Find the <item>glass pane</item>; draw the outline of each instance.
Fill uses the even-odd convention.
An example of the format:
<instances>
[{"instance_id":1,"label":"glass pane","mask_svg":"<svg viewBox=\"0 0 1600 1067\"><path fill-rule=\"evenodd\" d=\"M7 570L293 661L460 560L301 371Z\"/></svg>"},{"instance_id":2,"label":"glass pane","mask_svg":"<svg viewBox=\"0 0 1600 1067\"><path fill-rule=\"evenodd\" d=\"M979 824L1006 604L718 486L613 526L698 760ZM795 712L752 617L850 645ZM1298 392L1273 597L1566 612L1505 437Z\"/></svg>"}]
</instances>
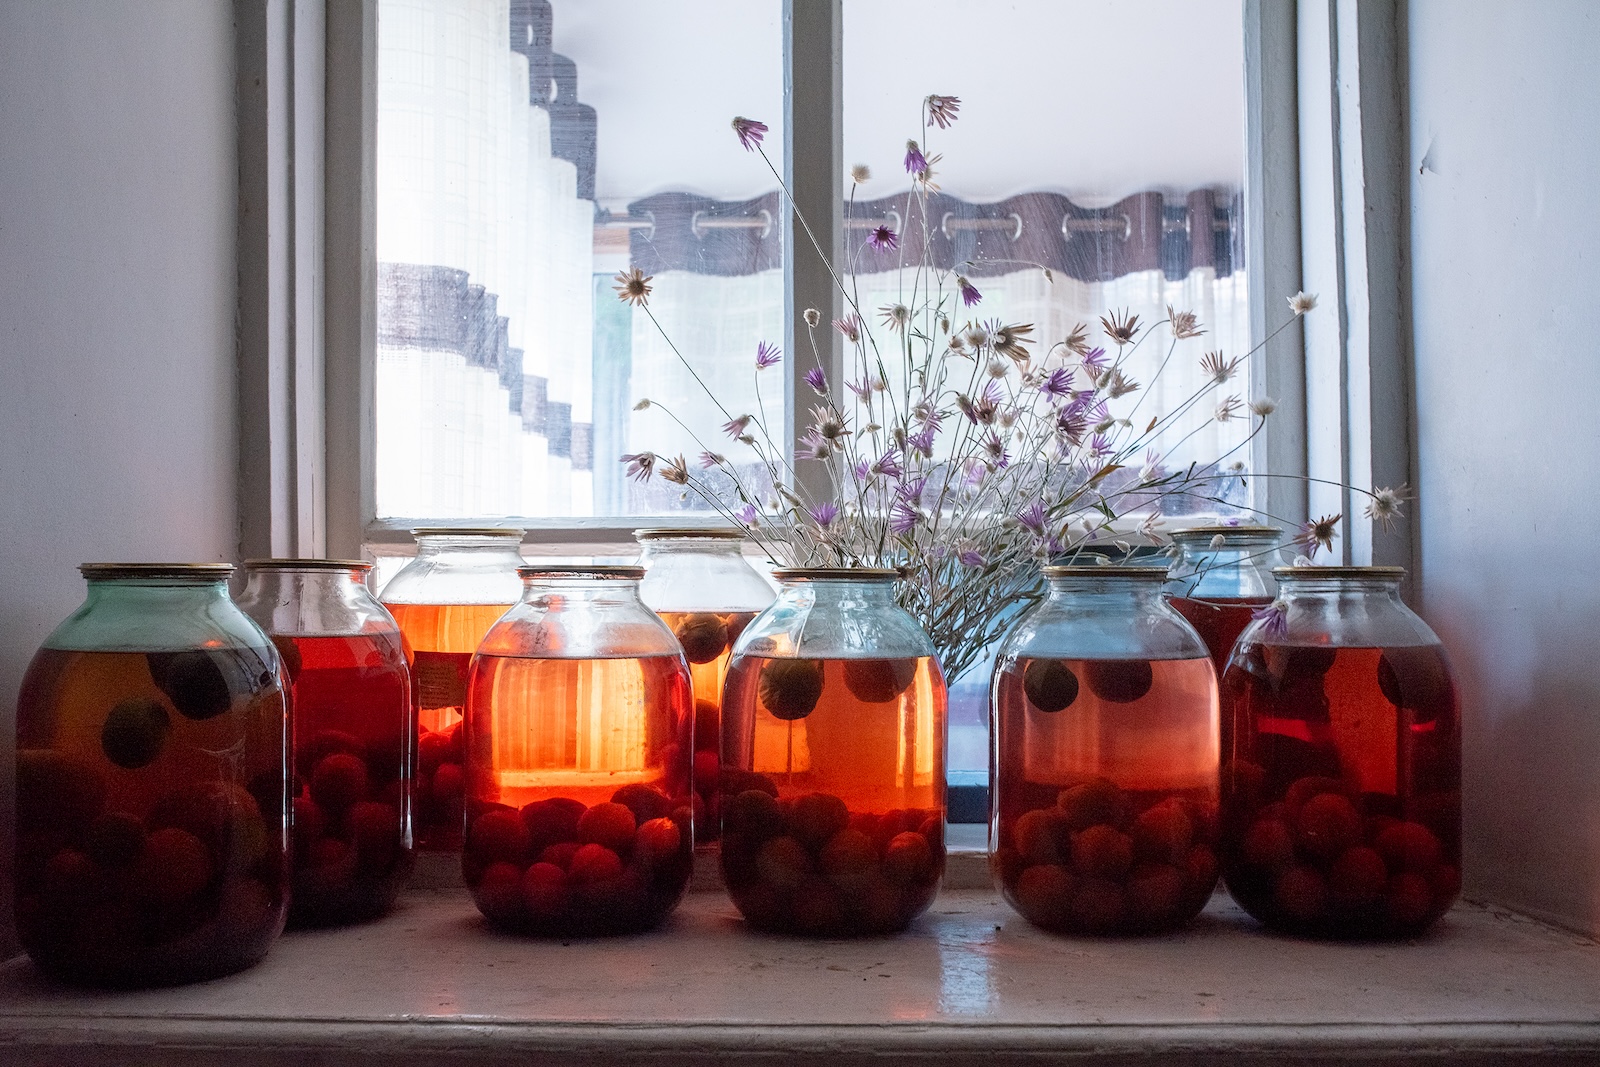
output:
<instances>
[{"instance_id":1,"label":"glass pane","mask_svg":"<svg viewBox=\"0 0 1600 1067\"><path fill-rule=\"evenodd\" d=\"M1141 388L1111 404L1110 415L1131 420L1124 434L1140 432L1154 415L1171 415L1205 386L1204 354L1242 357L1251 347L1243 254L1244 96L1241 0L1030 0L978 7L955 0L878 0L844 4L844 165L864 164L872 176L861 185L848 180L846 248L855 300L883 345L884 309L925 304L928 278L917 281L915 267L926 247L946 280L946 306L955 330L965 323L1032 323L1034 366L1082 322L1090 344L1116 352L1099 320L1114 311L1137 315L1147 337L1121 368ZM1252 428L1250 416L1217 422L1216 402L1236 393L1249 400L1244 366L1220 393L1209 394L1151 443L1168 471L1196 464L1221 474L1212 489L1236 505L1248 503L1244 480L1226 475ZM987 770L987 657L951 687L951 772ZM934 189L916 196L905 164L909 138L932 163ZM929 92L959 97L959 112L947 129L927 124L924 98ZM1162 322L1169 307L1196 314L1205 333L1176 343ZM1167 517L1236 508L1188 497L1163 501ZM1058 346L1044 367L1074 367L1079 389L1085 385L1079 357ZM956 306L954 277L967 277L982 296L972 307ZM857 382L875 375L847 343L845 377ZM868 239L884 223L900 238L895 249L875 249ZM904 377L903 365L887 359L881 371L893 391ZM1127 477L1146 459L1142 445ZM973 61L952 63L952 47Z\"/></svg>"},{"instance_id":2,"label":"glass pane","mask_svg":"<svg viewBox=\"0 0 1600 1067\"><path fill-rule=\"evenodd\" d=\"M782 329L782 240L770 172L741 148L728 123L735 114L758 116L771 126L765 147L782 170L781 0L678 0L667 6L616 0L379 0L377 179L378 330L376 484L379 516L444 518L644 515L699 507L659 480L627 481L620 455L645 450L693 456L701 449L670 415L695 428L725 422L645 313L619 302L612 278L635 266L654 278L650 309L687 359L728 405L758 411L748 369L758 340L778 340ZM769 372L763 411L781 427L783 398L780 372ZM635 402L648 396L656 405L636 413Z\"/></svg>"}]
</instances>

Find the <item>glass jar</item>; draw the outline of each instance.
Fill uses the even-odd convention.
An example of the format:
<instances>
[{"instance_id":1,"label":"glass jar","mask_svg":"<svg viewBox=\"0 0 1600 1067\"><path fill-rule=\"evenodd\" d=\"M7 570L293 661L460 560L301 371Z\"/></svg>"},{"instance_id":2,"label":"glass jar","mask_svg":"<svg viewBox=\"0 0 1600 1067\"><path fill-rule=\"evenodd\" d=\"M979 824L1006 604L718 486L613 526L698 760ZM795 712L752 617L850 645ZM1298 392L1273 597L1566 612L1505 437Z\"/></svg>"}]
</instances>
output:
<instances>
[{"instance_id":1,"label":"glass jar","mask_svg":"<svg viewBox=\"0 0 1600 1067\"><path fill-rule=\"evenodd\" d=\"M412 868L411 794L416 730L405 651L396 621L370 594L365 583L372 564L357 561L270 559L246 561L247 583L238 605L265 630L280 651L289 686L296 773L292 789L294 862L290 922L296 925L326 925L363 921L388 912Z\"/></svg>"},{"instance_id":2,"label":"glass jar","mask_svg":"<svg viewBox=\"0 0 1600 1067\"><path fill-rule=\"evenodd\" d=\"M1169 930L1188 922L1204 907L1218 883L1218 686L1203 640L1161 597L1165 573L1160 567L1066 566L1043 568L1049 593L1006 637L996 658L992 687L994 733L991 744L991 869L1002 894L1026 919L1046 929L1077 933L1135 934Z\"/></svg>"},{"instance_id":3,"label":"glass jar","mask_svg":"<svg viewBox=\"0 0 1600 1067\"><path fill-rule=\"evenodd\" d=\"M1361 938L1407 936L1423 930L1446 912L1459 894L1461 741L1458 702L1450 669L1436 634L1399 599L1403 569L1395 567L1278 567L1279 607L1245 630L1224 677L1234 720L1232 751L1224 754L1222 871L1231 894L1247 912L1272 927L1303 935Z\"/></svg>"},{"instance_id":4,"label":"glass jar","mask_svg":"<svg viewBox=\"0 0 1600 1067\"><path fill-rule=\"evenodd\" d=\"M638 599L641 567L529 566L521 569L524 598L491 629L471 663L466 721L468 829L463 857L463 876L481 912L495 925L518 932L557 936L638 931L654 927L680 900L692 867L692 701L687 663L669 628Z\"/></svg>"},{"instance_id":5,"label":"glass jar","mask_svg":"<svg viewBox=\"0 0 1600 1067\"><path fill-rule=\"evenodd\" d=\"M947 691L930 638L895 601L893 570L819 568L778 570L778 599L747 627L734 648L723 696L721 867L730 895L747 922L759 929L824 937L900 931L931 904L942 878L945 861Z\"/></svg>"},{"instance_id":6,"label":"glass jar","mask_svg":"<svg viewBox=\"0 0 1600 1067\"><path fill-rule=\"evenodd\" d=\"M732 647L752 619L774 601L772 588L742 555L743 534L736 530L706 529L647 529L634 534L642 547L640 563L647 569L639 591L644 604L661 615L683 647L691 672L695 701L694 762L696 844L717 839L722 694Z\"/></svg>"},{"instance_id":7,"label":"glass jar","mask_svg":"<svg viewBox=\"0 0 1600 1067\"><path fill-rule=\"evenodd\" d=\"M491 627L523 594L517 570L522 565L520 529L414 529L418 555L388 582L379 597L398 624L411 655L412 686L419 716L413 814L417 848L427 851L452 851L460 848L463 828L464 752L461 731L470 658Z\"/></svg>"},{"instance_id":8,"label":"glass jar","mask_svg":"<svg viewBox=\"0 0 1600 1067\"><path fill-rule=\"evenodd\" d=\"M289 827L287 717L277 650L228 597L229 564L85 564L88 598L42 643L23 679L17 708L16 924L21 943L41 969L64 980L98 985L147 986L198 980L235 972L262 959L283 927L288 900Z\"/></svg>"}]
</instances>

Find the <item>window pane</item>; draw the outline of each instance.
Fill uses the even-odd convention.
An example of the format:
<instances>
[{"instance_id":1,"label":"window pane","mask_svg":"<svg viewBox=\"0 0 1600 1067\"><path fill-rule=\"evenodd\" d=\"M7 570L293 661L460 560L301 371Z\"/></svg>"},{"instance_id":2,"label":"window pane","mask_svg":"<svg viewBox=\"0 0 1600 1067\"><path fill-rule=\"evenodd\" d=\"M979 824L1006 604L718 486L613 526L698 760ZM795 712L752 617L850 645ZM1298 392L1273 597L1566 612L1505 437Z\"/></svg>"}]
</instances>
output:
<instances>
[{"instance_id":1,"label":"window pane","mask_svg":"<svg viewBox=\"0 0 1600 1067\"><path fill-rule=\"evenodd\" d=\"M1110 349L1099 319L1113 310L1136 314L1149 332L1172 308L1197 314L1205 334L1172 344L1170 331L1157 327L1123 367L1142 388L1112 405L1113 417L1134 413L1140 430L1155 415L1172 413L1204 386L1203 353L1243 356L1251 346L1243 254L1244 100L1241 0L1030 0L978 7L955 0L878 0L844 4L844 165L866 164L873 177L854 189L845 242L858 306L882 336L880 309L923 300L911 291L915 265L928 247L939 270L966 275L982 294L980 303L951 315L956 328L964 321L1034 324L1036 360L1083 322L1093 344ZM1243 370L1220 394L1212 394L1154 442L1167 470L1241 459L1251 420L1216 421L1215 402L1236 392L1249 399ZM987 770L987 659L951 689L951 771ZM920 205L904 163L908 138L931 158L937 190ZM930 92L960 97L959 115L949 129L924 129L923 98ZM1233 509L1193 498L1163 502L1167 516ZM871 229L885 222L901 237L894 251L876 251L867 244ZM1242 480L1224 477L1216 486L1231 502L1248 503ZM846 345L847 379L871 376ZM1048 367L1078 362L1058 349Z\"/></svg>"},{"instance_id":2,"label":"window pane","mask_svg":"<svg viewBox=\"0 0 1600 1067\"><path fill-rule=\"evenodd\" d=\"M640 515L699 507L658 479L646 484L626 480L619 456L647 449L692 457L701 449L670 415L699 430L725 422L646 314L618 301L612 276L635 266L654 277L650 308L684 356L730 407L763 412L782 430L782 379L763 382L765 407L758 409L749 368L757 339L777 340L782 331L782 240L770 172L740 148L728 124L734 114L758 116L770 125L766 149L781 170L781 0L679 0L668 6L614 0L380 0L377 181L378 326L376 483L378 515L390 517L530 517ZM656 406L635 413L635 402L647 396Z\"/></svg>"}]
</instances>

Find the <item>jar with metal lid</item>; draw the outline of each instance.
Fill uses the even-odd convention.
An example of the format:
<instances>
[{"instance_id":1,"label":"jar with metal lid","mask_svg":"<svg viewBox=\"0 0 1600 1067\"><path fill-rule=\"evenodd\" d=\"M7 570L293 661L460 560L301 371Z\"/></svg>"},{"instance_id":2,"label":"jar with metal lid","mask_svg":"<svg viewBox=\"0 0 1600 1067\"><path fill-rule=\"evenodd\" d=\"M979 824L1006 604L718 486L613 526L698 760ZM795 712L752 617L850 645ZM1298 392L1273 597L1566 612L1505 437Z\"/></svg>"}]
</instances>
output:
<instances>
[{"instance_id":1,"label":"jar with metal lid","mask_svg":"<svg viewBox=\"0 0 1600 1067\"><path fill-rule=\"evenodd\" d=\"M521 597L522 585L516 570L524 563L520 553L522 530L498 528L423 528L414 530L418 555L384 586L380 599L399 625L411 655L412 684L418 712L417 764L414 785L414 819L417 848L424 850L451 851L461 847L464 778L461 728L470 658L490 628Z\"/></svg>"},{"instance_id":2,"label":"jar with metal lid","mask_svg":"<svg viewBox=\"0 0 1600 1067\"><path fill-rule=\"evenodd\" d=\"M406 656L399 629L391 615L372 597L365 583L372 564L356 561L301 559L247 560L247 583L238 605L266 631L280 651L290 687L290 710L297 771L293 787L294 870L290 922L296 925L327 925L363 921L390 910L412 867L411 797L416 728Z\"/></svg>"},{"instance_id":3,"label":"jar with metal lid","mask_svg":"<svg viewBox=\"0 0 1600 1067\"><path fill-rule=\"evenodd\" d=\"M17 709L16 926L23 946L41 969L64 980L99 985L149 987L231 974L262 959L283 927L289 894L288 719L276 647L227 595L231 564L86 564L87 600L45 639L23 678Z\"/></svg>"},{"instance_id":4,"label":"jar with metal lid","mask_svg":"<svg viewBox=\"0 0 1600 1067\"><path fill-rule=\"evenodd\" d=\"M814 936L844 936L899 931L927 909L938 890L945 864L947 690L932 642L913 617L896 604L894 570L816 568L779 570L776 602L747 626L733 650L723 700L721 865L729 893L746 920L755 928Z\"/></svg>"},{"instance_id":5,"label":"jar with metal lid","mask_svg":"<svg viewBox=\"0 0 1600 1067\"><path fill-rule=\"evenodd\" d=\"M527 566L520 571L526 589L520 602L492 627L471 663L465 724L468 829L463 856L463 876L481 911L496 927L548 937L628 932L652 928L678 903L691 875L693 822L691 788L693 714L688 666L669 628L638 599L642 568L605 566Z\"/></svg>"},{"instance_id":6,"label":"jar with metal lid","mask_svg":"<svg viewBox=\"0 0 1600 1067\"><path fill-rule=\"evenodd\" d=\"M1222 871L1229 891L1246 911L1269 925L1289 932L1335 938L1408 937L1435 923L1459 895L1461 743L1459 705L1450 668L1437 635L1400 600L1401 567L1278 567L1279 600L1240 637L1224 678L1233 716L1232 750L1224 754Z\"/></svg>"},{"instance_id":7,"label":"jar with metal lid","mask_svg":"<svg viewBox=\"0 0 1600 1067\"><path fill-rule=\"evenodd\" d=\"M1210 899L1218 878L1218 700L1215 674L1200 635L1161 598L1165 572L1160 567L1064 566L1044 568L1048 594L1005 638L997 656L992 685L991 868L1001 892L1029 921L1048 929L1072 933L1137 934L1171 930L1193 919Z\"/></svg>"},{"instance_id":8,"label":"jar with metal lid","mask_svg":"<svg viewBox=\"0 0 1600 1067\"><path fill-rule=\"evenodd\" d=\"M692 677L695 702L694 759L696 842L716 840L720 813L718 809L722 694L732 647L751 620L775 599L771 586L742 556L743 533L732 529L696 528L692 529L644 529L634 533L642 548L640 562L647 570L640 587L641 599L668 624L684 649Z\"/></svg>"}]
</instances>

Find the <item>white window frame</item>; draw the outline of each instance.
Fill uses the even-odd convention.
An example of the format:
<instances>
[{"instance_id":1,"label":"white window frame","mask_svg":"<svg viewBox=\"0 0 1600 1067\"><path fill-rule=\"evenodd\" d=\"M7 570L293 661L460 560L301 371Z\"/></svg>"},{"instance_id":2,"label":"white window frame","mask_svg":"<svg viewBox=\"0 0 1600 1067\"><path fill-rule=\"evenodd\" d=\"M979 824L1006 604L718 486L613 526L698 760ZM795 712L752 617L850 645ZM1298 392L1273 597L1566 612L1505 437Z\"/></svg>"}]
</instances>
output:
<instances>
[{"instance_id":1,"label":"white window frame","mask_svg":"<svg viewBox=\"0 0 1600 1067\"><path fill-rule=\"evenodd\" d=\"M1292 524L1313 513L1342 512L1341 561L1416 564L1410 524L1388 535L1359 517L1360 494L1301 480L1306 475L1365 488L1409 482L1415 468L1404 225L1406 220L1399 0L1244 0L1247 152L1245 221L1253 335L1263 338L1287 313L1284 297L1304 287L1320 294L1319 311L1276 339L1267 358L1253 361L1252 389L1279 401L1269 432L1256 439L1252 466L1275 473L1256 488L1264 510ZM377 518L374 473L376 0L239 0L241 555L363 555L409 553L413 525L452 525L430 517ZM785 168L794 199L838 262L842 237L842 0L784 0ZM643 516L523 519L527 554L607 555L633 552L632 529L665 520ZM809 306L837 318L841 303L816 252L793 223L784 256L790 278L785 315L789 352L808 348L799 314ZM792 359L785 411L793 434L800 366ZM677 514L672 525L720 524L716 515ZM830 330L826 358L838 369L843 348Z\"/></svg>"}]
</instances>

